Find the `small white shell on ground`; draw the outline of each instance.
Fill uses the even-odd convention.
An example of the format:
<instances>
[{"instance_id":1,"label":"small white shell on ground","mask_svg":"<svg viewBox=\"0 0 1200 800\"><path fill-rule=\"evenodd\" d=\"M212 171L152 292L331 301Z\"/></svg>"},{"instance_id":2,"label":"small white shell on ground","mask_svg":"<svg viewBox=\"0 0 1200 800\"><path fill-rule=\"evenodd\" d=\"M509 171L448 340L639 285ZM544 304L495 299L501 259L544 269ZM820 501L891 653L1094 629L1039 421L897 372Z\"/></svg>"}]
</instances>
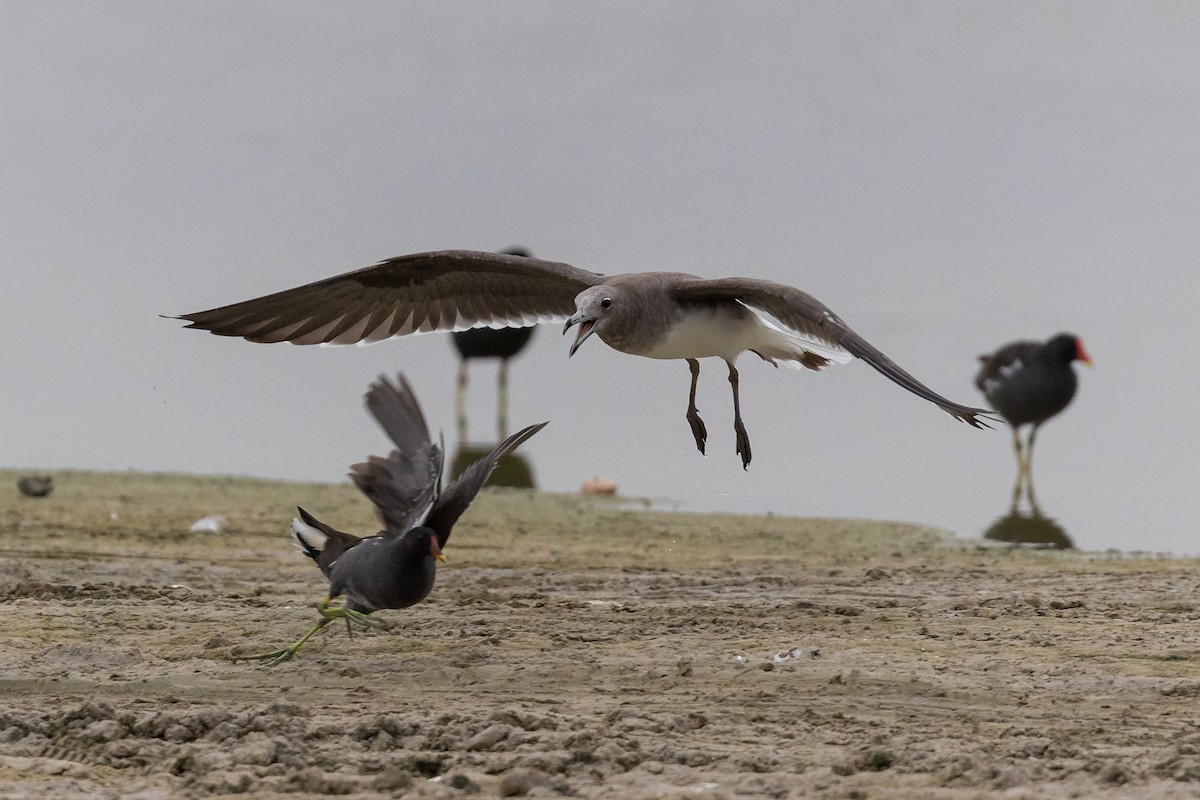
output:
<instances>
[{"instance_id":1,"label":"small white shell on ground","mask_svg":"<svg viewBox=\"0 0 1200 800\"><path fill-rule=\"evenodd\" d=\"M225 516L218 514L214 514L202 518L194 522L189 529L190 532L198 532L219 533L225 522Z\"/></svg>"}]
</instances>

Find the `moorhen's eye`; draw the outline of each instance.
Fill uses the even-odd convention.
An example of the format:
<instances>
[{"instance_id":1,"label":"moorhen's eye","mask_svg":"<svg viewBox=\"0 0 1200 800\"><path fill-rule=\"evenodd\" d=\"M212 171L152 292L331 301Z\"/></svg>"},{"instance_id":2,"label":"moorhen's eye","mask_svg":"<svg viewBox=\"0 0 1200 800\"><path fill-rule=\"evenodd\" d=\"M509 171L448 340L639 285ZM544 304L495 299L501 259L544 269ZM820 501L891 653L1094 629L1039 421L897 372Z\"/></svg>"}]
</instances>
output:
<instances>
[{"instance_id":1,"label":"moorhen's eye","mask_svg":"<svg viewBox=\"0 0 1200 800\"><path fill-rule=\"evenodd\" d=\"M612 306L612 300L610 297L606 297L601 300L600 306L606 309Z\"/></svg>"}]
</instances>

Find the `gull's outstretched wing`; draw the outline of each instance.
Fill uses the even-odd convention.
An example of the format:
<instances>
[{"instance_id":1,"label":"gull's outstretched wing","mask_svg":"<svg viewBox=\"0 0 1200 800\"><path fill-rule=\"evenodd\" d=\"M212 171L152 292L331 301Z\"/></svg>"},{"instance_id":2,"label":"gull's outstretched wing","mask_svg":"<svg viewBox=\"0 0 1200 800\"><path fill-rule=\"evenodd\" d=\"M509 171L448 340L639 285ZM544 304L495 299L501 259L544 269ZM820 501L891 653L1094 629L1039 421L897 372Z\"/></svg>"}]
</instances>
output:
<instances>
[{"instance_id":1,"label":"gull's outstretched wing","mask_svg":"<svg viewBox=\"0 0 1200 800\"><path fill-rule=\"evenodd\" d=\"M363 269L243 302L175 317L188 322L190 327L256 342L306 344L364 344L421 332L463 330L476 327L523 327L541 323L562 322L574 312L574 296L603 280L603 276L557 262L505 254L452 250L400 256Z\"/></svg>"},{"instance_id":2,"label":"gull's outstretched wing","mask_svg":"<svg viewBox=\"0 0 1200 800\"><path fill-rule=\"evenodd\" d=\"M675 289L680 300L733 299L770 315L784 327L826 343L840 347L866 362L886 377L914 394L935 404L952 416L975 427L988 428L989 410L954 403L931 390L849 327L842 319L814 297L793 287L769 281L749 278L727 278L715 280L693 279L681 281Z\"/></svg>"}]
</instances>

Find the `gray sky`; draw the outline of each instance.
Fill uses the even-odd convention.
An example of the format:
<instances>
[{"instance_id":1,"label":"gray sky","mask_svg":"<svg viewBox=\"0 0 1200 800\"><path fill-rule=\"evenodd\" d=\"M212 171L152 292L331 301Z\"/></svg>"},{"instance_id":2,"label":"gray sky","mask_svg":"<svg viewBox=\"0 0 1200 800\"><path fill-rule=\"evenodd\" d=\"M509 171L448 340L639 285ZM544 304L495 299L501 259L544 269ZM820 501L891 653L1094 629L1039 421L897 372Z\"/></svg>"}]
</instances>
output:
<instances>
[{"instance_id":1,"label":"gray sky","mask_svg":"<svg viewBox=\"0 0 1200 800\"><path fill-rule=\"evenodd\" d=\"M1200 127L1200 6L1186 3L338 3L239 3L0 2L0 255L7 278L0 302L8 342L2 358L0 463L12 466L177 470L338 481L350 463L388 447L361 407L361 393L379 371L407 371L433 424L453 436L453 350L442 335L343 349L259 346L188 331L155 315L208 309L417 250L525 246L539 255L605 273L653 269L768 277L809 290L934 389L973 404L975 356L1013 338L1044 337L1066 328L1081 334L1096 360L1071 411L1045 428L1036 465L1042 499L1084 545L1200 550L1194 534L1198 382L1195 368ZM694 452L685 420L687 366L625 357L592 340L568 362L568 341L546 328L514 368L512 425L553 421L528 447L543 487L572 490L590 473L612 475L626 493L683 498L689 507L912 519L971 532L1002 512L1012 471L1007 431L977 434L857 363L812 376L742 361L744 411L756 458L745 475L734 452L728 384L719 361L705 366L699 403L710 428L709 457ZM480 368L472 386L473 433L491 433L494 368Z\"/></svg>"}]
</instances>

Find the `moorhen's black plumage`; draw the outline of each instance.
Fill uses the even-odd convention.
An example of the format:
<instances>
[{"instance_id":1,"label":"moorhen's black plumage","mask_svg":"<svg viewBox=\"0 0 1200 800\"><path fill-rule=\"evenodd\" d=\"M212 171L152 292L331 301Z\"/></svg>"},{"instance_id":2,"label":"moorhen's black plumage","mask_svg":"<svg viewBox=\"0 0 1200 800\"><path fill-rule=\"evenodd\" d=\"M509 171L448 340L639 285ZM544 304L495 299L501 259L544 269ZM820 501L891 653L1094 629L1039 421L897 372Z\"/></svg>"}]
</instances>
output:
<instances>
[{"instance_id":1,"label":"moorhen's black plumage","mask_svg":"<svg viewBox=\"0 0 1200 800\"><path fill-rule=\"evenodd\" d=\"M350 479L373 502L384 529L374 536L362 538L332 528L299 507L300 520L293 520L291 531L302 551L314 560L330 582L329 596L317 606L322 619L304 636L286 648L250 657L278 663L291 658L310 637L338 617L373 627L386 626L366 616L381 609L400 609L416 604L428 596L435 582L436 566L453 527L486 482L497 462L539 431L546 423L530 426L504 440L440 492L443 463L442 447L431 442L424 416L409 384L401 373L398 386L381 375L365 395L367 408L397 447L386 459L375 455L351 468ZM329 607L331 599L344 595L344 607Z\"/></svg>"},{"instance_id":2,"label":"moorhen's black plumage","mask_svg":"<svg viewBox=\"0 0 1200 800\"><path fill-rule=\"evenodd\" d=\"M1039 426L1066 408L1076 394L1077 378L1072 366L1073 361L1079 360L1091 365L1091 360L1081 340L1073 334L1062 333L1045 342L1019 341L1008 343L993 353L979 356L982 365L974 383L984 394L991 405L1012 427L1014 449L1018 464L1017 484L1014 488L1014 504L1024 481L1033 503L1031 464L1034 444ZM1025 425L1032 425L1027 443L1023 445L1018 430Z\"/></svg>"},{"instance_id":3,"label":"moorhen's black plumage","mask_svg":"<svg viewBox=\"0 0 1200 800\"><path fill-rule=\"evenodd\" d=\"M533 335L534 326L496 328L484 327L455 331L451 337L460 358L456 395L456 411L459 442L467 441L467 421L465 399L468 380L468 360L495 358L500 360L497 382L497 422L498 438L507 436L507 418L508 396L507 386L508 362L525 347ZM529 258L532 254L523 248L513 247L500 252L504 254Z\"/></svg>"}]
</instances>

